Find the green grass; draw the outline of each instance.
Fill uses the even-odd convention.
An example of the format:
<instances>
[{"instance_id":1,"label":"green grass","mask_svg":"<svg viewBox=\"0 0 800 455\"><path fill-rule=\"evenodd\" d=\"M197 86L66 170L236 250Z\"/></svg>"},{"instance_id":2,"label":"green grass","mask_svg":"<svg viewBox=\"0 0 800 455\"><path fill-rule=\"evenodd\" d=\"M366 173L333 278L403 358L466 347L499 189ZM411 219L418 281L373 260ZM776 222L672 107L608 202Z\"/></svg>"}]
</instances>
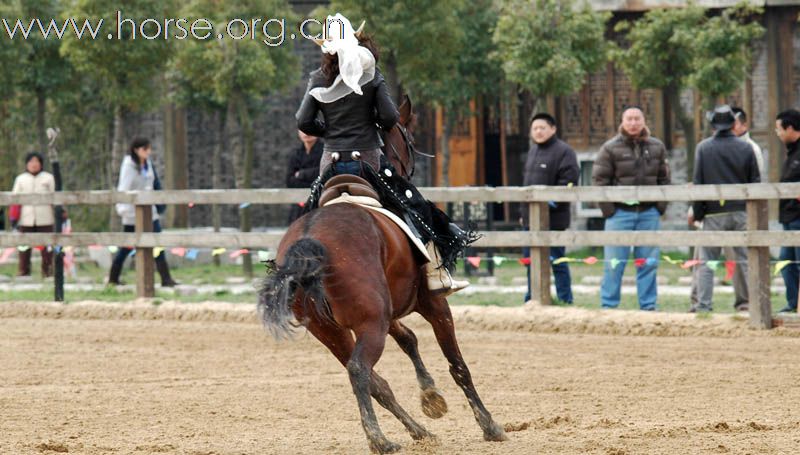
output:
<instances>
[{"instance_id":1,"label":"green grass","mask_svg":"<svg viewBox=\"0 0 800 455\"><path fill-rule=\"evenodd\" d=\"M225 284L228 277L243 277L241 266L225 265L217 267L212 264L196 265L185 262L183 266L172 265L172 276L181 283L218 285ZM471 305L512 307L522 304L523 293L485 293L465 295L456 293L448 299L452 305ZM172 299L190 303L212 300L253 304L256 300L255 291L236 296L228 290L220 290L212 294L202 294L187 296L177 296L161 291L157 284L155 304ZM110 286L97 291L67 291L65 295L67 302L90 300L117 302L133 301L136 297L134 291L122 291ZM525 269L517 260L520 255L502 254L510 259L494 270L498 285L509 286L516 277L516 285L524 284ZM3 292L0 300L53 301L52 280L44 290ZM585 276L602 276L603 270L602 262L592 265L580 263L569 263L574 284L580 284ZM659 310L670 312L686 312L689 306L688 297L663 295L658 300ZM668 285L678 285L679 278L689 276L690 272L662 261L659 267L658 276L667 278ZM79 264L78 275L81 279L88 279L97 284L103 283L109 271L90 264ZM584 308L599 308L599 296L595 294L576 294L574 306ZM714 304L716 312L732 313L733 294L717 295ZM569 257L584 258L590 256L602 258L602 248L588 248L583 250L570 253ZM639 306L636 295L627 294L622 297L620 309L636 310ZM16 273L16 264L0 264L0 274L13 277ZM782 308L785 303L783 296L773 294L772 299L774 310ZM133 270L126 268L122 279L132 284L135 278ZM625 276L635 277L636 269L630 262L626 267ZM265 270L261 264L254 264L255 277L263 276ZM456 275L463 278L464 263L460 261ZM669 253L672 258L686 260L685 255ZM37 283L41 281L36 270L31 282ZM481 273L486 274L487 268L485 260L481 265ZM724 278L724 267L720 267L717 272L720 278ZM479 281L478 276L469 276L469 280L475 284ZM73 282L68 276L67 283Z\"/></svg>"}]
</instances>

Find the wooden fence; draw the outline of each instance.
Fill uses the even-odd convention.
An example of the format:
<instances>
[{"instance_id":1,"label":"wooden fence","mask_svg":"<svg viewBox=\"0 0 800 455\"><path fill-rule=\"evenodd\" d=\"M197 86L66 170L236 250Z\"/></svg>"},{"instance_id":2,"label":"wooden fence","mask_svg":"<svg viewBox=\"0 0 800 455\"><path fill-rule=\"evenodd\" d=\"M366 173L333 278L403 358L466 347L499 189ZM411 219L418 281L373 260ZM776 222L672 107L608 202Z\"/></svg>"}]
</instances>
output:
<instances>
[{"instance_id":1,"label":"wooden fence","mask_svg":"<svg viewBox=\"0 0 800 455\"><path fill-rule=\"evenodd\" d=\"M551 304L549 246L629 245L634 246L745 246L748 250L750 323L755 328L771 328L770 278L769 247L800 245L800 231L768 231L768 200L799 198L800 183L768 184L770 183L741 185L686 185L623 187L505 187L421 188L422 194L436 202L519 202L529 204L530 231L488 231L475 245L479 247L531 247L532 298L544 304ZM111 245L127 245L136 247L137 292L139 296L150 297L154 296L154 272L152 253L153 247L176 246L186 247L275 248L283 233L226 233L202 234L152 233L151 205L156 204L291 204L305 200L308 191L287 189L257 189L253 190L194 190L143 192L85 191L42 194L17 194L0 191L0 206L15 204L107 205L117 203L130 203L136 206L135 233L0 234L0 248L27 245L87 246L96 244ZM548 202L693 201L699 200L745 200L747 209L747 230L736 232L697 231L549 231Z\"/></svg>"}]
</instances>

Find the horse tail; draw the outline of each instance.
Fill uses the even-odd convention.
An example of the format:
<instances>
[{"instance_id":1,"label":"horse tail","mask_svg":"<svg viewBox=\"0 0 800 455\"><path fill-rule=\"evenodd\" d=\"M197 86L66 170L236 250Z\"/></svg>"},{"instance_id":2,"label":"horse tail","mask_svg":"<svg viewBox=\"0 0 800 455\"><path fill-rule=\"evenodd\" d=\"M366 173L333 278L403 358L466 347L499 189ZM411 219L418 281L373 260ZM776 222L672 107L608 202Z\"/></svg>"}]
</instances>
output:
<instances>
[{"instance_id":1,"label":"horse tail","mask_svg":"<svg viewBox=\"0 0 800 455\"><path fill-rule=\"evenodd\" d=\"M317 240L309 238L302 238L291 245L286 253L283 265L276 265L274 261L268 264L267 276L263 282L258 294L258 311L263 323L275 338L284 338L291 334L293 313L292 308L296 291L302 288L304 295L302 304L307 315L313 313L321 319L333 322L332 312L325 296L322 280L324 276L327 260L326 248Z\"/></svg>"}]
</instances>

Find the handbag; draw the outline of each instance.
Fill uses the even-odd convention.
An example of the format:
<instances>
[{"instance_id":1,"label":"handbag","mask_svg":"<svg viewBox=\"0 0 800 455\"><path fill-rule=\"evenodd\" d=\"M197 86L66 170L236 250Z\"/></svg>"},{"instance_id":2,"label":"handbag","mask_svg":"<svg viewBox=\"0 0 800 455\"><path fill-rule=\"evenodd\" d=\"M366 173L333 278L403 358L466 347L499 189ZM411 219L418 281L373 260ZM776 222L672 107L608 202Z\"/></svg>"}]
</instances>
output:
<instances>
[{"instance_id":1,"label":"handbag","mask_svg":"<svg viewBox=\"0 0 800 455\"><path fill-rule=\"evenodd\" d=\"M154 165L151 164L154 176L153 190L158 191L163 190L163 188L157 173ZM164 204L156 204L155 207L158 214L161 215L165 213L167 206Z\"/></svg>"}]
</instances>

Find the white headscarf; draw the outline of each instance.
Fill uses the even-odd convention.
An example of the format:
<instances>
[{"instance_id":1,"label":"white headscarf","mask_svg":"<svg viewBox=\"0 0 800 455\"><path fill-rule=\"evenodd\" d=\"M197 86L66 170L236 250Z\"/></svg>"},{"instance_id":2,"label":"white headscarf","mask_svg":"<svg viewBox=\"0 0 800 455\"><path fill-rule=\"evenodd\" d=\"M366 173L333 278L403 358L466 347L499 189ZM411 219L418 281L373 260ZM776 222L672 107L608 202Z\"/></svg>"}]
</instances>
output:
<instances>
[{"instance_id":1,"label":"white headscarf","mask_svg":"<svg viewBox=\"0 0 800 455\"><path fill-rule=\"evenodd\" d=\"M328 16L326 21L327 37L321 48L322 52L338 56L339 74L330 87L318 87L311 90L309 94L322 103L328 103L336 101L352 93L362 95L361 86L371 81L375 74L375 58L367 48L360 46L350 21L338 12L335 16Z\"/></svg>"}]
</instances>

